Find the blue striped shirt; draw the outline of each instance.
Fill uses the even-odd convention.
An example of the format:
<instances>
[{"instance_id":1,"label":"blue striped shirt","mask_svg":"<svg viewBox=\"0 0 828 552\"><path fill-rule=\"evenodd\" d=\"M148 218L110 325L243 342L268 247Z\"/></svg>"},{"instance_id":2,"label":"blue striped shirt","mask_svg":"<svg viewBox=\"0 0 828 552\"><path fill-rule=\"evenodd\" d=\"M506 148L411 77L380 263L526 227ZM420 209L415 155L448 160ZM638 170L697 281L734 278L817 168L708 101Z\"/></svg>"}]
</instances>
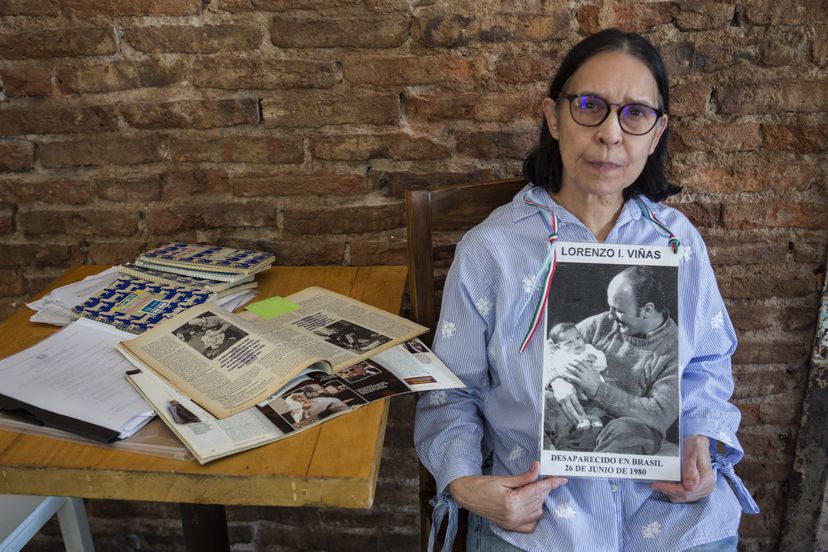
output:
<instances>
[{"instance_id":1,"label":"blue striped shirt","mask_svg":"<svg viewBox=\"0 0 828 552\"><path fill-rule=\"evenodd\" d=\"M526 188L461 239L445 285L440 321L435 331L434 351L467 384L465 389L422 393L418 403L414 437L421 460L437 480L436 513L453 513L456 505L446 490L451 481L461 476L480 475L483 458L493 452L493 475L514 475L527 471L540 456L541 393L543 337L535 336L522 354L518 349L540 295L550 222L549 214L525 202L524 197L553 209L557 216L560 242L596 242L593 233L540 188ZM734 536L737 532L741 511L757 512L756 504L732 469L744 454L736 436L741 414L729 401L733 388L730 358L736 346L736 336L717 286L703 240L689 221L677 210L643 199L650 208L681 240L680 303L681 434L709 436L717 480L714 493L692 504L673 504L643 481L575 478L546 497L543 517L531 535L494 528L497 535L524 550L657 551L680 550ZM663 232L644 216L635 201L626 202L605 243L644 245L667 245Z\"/></svg>"}]
</instances>

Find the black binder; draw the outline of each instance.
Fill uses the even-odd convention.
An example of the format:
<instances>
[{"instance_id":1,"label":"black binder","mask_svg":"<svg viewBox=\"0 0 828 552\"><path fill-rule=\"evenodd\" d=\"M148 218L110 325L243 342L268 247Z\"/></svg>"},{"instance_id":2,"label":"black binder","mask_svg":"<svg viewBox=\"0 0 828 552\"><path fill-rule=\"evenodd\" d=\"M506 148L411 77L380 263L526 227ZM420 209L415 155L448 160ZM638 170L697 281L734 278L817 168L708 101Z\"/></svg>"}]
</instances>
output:
<instances>
[{"instance_id":1,"label":"black binder","mask_svg":"<svg viewBox=\"0 0 828 552\"><path fill-rule=\"evenodd\" d=\"M0 393L0 412L9 415L36 425L49 427L74 433L89 439L106 443L110 443L118 439L120 432L81 420L52 412L18 400Z\"/></svg>"}]
</instances>

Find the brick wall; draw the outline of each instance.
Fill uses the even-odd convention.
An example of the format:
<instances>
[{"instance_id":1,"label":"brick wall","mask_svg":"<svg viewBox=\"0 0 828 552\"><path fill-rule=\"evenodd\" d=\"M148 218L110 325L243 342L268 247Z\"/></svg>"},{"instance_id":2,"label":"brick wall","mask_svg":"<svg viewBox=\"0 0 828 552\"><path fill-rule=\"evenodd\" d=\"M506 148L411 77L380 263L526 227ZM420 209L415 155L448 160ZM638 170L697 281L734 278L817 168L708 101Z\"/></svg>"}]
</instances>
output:
<instances>
[{"instance_id":1,"label":"brick wall","mask_svg":"<svg viewBox=\"0 0 828 552\"><path fill-rule=\"evenodd\" d=\"M742 522L742 550L771 550L778 542L816 313L817 291L824 273L828 211L826 187L828 11L820 0L715 2L419 0L0 0L0 318L73 263L119 263L170 237L272 249L281 264L404 264L403 192L410 185L516 176L536 133L538 103L560 56L583 35L609 25L645 33L663 50L674 84L671 174L686 190L673 202L692 217L705 235L742 344L735 358L736 398L745 418L740 436L749 452L739 469L764 511ZM410 445L410 402L396 406L374 510L355 513L256 508L229 509L235 550L416 549L416 463ZM88 505L99 550L176 550L180 545L177 509L160 505L93 502ZM49 536L39 538L44 550L55 543Z\"/></svg>"}]
</instances>

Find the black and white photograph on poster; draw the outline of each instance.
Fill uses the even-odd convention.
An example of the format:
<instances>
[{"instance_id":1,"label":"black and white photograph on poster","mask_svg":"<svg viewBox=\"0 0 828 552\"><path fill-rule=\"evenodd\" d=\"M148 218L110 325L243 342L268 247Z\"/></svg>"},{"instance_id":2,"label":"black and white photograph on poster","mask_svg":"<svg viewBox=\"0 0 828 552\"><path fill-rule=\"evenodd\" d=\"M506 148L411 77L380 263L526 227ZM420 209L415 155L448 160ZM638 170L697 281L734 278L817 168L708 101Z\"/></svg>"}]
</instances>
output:
<instances>
[{"instance_id":1,"label":"black and white photograph on poster","mask_svg":"<svg viewBox=\"0 0 828 552\"><path fill-rule=\"evenodd\" d=\"M681 396L679 386L678 277L679 257L671 248L579 243L558 243L556 267L550 287L545 316L542 388L544 410L541 440L541 474L549 475L680 481L679 418Z\"/></svg>"},{"instance_id":2,"label":"black and white photograph on poster","mask_svg":"<svg viewBox=\"0 0 828 552\"><path fill-rule=\"evenodd\" d=\"M214 359L248 334L221 317L207 310L178 328L173 332L176 337L189 345L208 359Z\"/></svg>"},{"instance_id":3,"label":"black and white photograph on poster","mask_svg":"<svg viewBox=\"0 0 828 552\"><path fill-rule=\"evenodd\" d=\"M340 320L331 324L314 329L313 332L318 335L323 337L326 341L343 349L349 350L359 354L367 352L389 341L388 337L353 323L346 320Z\"/></svg>"}]
</instances>

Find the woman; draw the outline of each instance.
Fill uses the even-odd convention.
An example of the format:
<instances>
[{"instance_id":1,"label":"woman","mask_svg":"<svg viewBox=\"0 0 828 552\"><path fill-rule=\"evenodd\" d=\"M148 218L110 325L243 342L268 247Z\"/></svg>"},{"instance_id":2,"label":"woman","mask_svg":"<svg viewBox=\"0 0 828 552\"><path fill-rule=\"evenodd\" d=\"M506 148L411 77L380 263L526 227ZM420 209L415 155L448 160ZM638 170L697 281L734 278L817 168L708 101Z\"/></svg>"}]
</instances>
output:
<instances>
[{"instance_id":1,"label":"woman","mask_svg":"<svg viewBox=\"0 0 828 552\"><path fill-rule=\"evenodd\" d=\"M415 435L419 456L437 480L435 521L448 512L450 539L453 535L457 504L470 511L469 550L584 550L595 551L646 550L735 550L740 512L759 510L731 467L744 455L735 435L741 415L728 401L733 387L729 360L737 343L700 236L683 214L657 203L678 191L664 176L669 104L668 81L662 60L652 45L639 35L610 29L584 39L566 55L543 102L544 119L538 148L523 163L528 186L460 241L447 279L434 350L468 387L459 391L426 393L419 399ZM681 243L680 324L682 383L682 482L647 483L634 480L538 478L539 440L543 338L529 339L521 353L521 340L541 294L548 248L553 240L666 246L665 229L676 248ZM490 475L483 475L482 464L491 457Z\"/></svg>"}]
</instances>

